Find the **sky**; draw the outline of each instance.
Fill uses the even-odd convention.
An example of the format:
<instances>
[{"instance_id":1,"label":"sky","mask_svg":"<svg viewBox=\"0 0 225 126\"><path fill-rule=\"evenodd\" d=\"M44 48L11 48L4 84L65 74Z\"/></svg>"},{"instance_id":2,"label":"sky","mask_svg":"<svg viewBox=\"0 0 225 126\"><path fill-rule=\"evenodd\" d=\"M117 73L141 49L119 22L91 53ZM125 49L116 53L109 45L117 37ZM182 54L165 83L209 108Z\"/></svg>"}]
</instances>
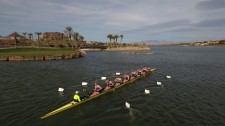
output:
<instances>
[{"instance_id":1,"label":"sky","mask_svg":"<svg viewBox=\"0 0 225 126\"><path fill-rule=\"evenodd\" d=\"M152 40L178 42L188 42L210 40L218 40L225 39L225 0L0 0L0 36L6 36L15 31L19 33L26 32L64 32L66 26L72 27L74 32L78 32L85 37L85 41L100 41L104 42L109 41L106 36L109 34L123 35L123 42L134 42Z\"/></svg>"}]
</instances>

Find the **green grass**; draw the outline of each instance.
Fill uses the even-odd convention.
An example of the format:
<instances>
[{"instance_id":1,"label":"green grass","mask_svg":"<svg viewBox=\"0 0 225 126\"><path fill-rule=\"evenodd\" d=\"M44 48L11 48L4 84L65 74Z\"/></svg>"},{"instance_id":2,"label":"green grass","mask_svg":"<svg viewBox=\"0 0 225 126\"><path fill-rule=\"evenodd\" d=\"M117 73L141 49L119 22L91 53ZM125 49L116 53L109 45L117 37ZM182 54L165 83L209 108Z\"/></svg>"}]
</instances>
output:
<instances>
[{"instance_id":1,"label":"green grass","mask_svg":"<svg viewBox=\"0 0 225 126\"><path fill-rule=\"evenodd\" d=\"M66 48L68 49L63 48L62 50L62 48L58 49L42 48L41 49L33 48L19 48L15 49L16 48L12 49L0 49L0 55L34 55L32 56L39 55L50 55L61 54L65 54L72 53L78 51L75 49L70 49Z\"/></svg>"}]
</instances>

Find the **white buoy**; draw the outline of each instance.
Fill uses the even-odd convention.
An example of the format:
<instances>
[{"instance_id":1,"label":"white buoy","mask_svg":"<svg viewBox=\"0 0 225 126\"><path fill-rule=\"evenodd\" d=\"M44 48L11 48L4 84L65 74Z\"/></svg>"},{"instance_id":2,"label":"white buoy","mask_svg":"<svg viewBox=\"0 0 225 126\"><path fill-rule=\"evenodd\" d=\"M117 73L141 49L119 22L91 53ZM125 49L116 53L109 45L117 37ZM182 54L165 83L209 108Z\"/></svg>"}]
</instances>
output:
<instances>
[{"instance_id":1,"label":"white buoy","mask_svg":"<svg viewBox=\"0 0 225 126\"><path fill-rule=\"evenodd\" d=\"M82 82L82 85L85 86L89 83L87 82Z\"/></svg>"},{"instance_id":2,"label":"white buoy","mask_svg":"<svg viewBox=\"0 0 225 126\"><path fill-rule=\"evenodd\" d=\"M157 85L161 85L161 82L157 82Z\"/></svg>"},{"instance_id":3,"label":"white buoy","mask_svg":"<svg viewBox=\"0 0 225 126\"><path fill-rule=\"evenodd\" d=\"M64 88L58 88L59 93L60 92L63 92L64 90Z\"/></svg>"},{"instance_id":4,"label":"white buoy","mask_svg":"<svg viewBox=\"0 0 225 126\"><path fill-rule=\"evenodd\" d=\"M116 72L116 75L120 75L121 73Z\"/></svg>"},{"instance_id":5,"label":"white buoy","mask_svg":"<svg viewBox=\"0 0 225 126\"><path fill-rule=\"evenodd\" d=\"M126 108L130 108L130 104L127 102L125 102L125 104Z\"/></svg>"},{"instance_id":6,"label":"white buoy","mask_svg":"<svg viewBox=\"0 0 225 126\"><path fill-rule=\"evenodd\" d=\"M106 80L106 77L101 77L101 80Z\"/></svg>"},{"instance_id":7,"label":"white buoy","mask_svg":"<svg viewBox=\"0 0 225 126\"><path fill-rule=\"evenodd\" d=\"M170 79L172 77L170 76L166 76L166 78Z\"/></svg>"},{"instance_id":8,"label":"white buoy","mask_svg":"<svg viewBox=\"0 0 225 126\"><path fill-rule=\"evenodd\" d=\"M150 90L145 89L145 94L150 94Z\"/></svg>"}]
</instances>

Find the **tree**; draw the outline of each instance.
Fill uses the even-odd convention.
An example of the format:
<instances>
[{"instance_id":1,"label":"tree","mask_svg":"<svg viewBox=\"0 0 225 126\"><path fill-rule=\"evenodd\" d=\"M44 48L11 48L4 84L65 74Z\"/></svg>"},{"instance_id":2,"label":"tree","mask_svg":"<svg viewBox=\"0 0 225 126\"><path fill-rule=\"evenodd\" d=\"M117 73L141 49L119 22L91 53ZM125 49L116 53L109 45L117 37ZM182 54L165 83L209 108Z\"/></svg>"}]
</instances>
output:
<instances>
[{"instance_id":1,"label":"tree","mask_svg":"<svg viewBox=\"0 0 225 126\"><path fill-rule=\"evenodd\" d=\"M15 42L15 48L17 48L17 37L18 33L16 32L14 32L13 35Z\"/></svg>"},{"instance_id":2,"label":"tree","mask_svg":"<svg viewBox=\"0 0 225 126\"><path fill-rule=\"evenodd\" d=\"M112 36L112 39L114 43L115 41L115 36Z\"/></svg>"},{"instance_id":3,"label":"tree","mask_svg":"<svg viewBox=\"0 0 225 126\"><path fill-rule=\"evenodd\" d=\"M27 32L22 32L23 35L26 39Z\"/></svg>"},{"instance_id":4,"label":"tree","mask_svg":"<svg viewBox=\"0 0 225 126\"><path fill-rule=\"evenodd\" d=\"M119 42L122 42L123 36L124 35L120 35L121 41Z\"/></svg>"},{"instance_id":5,"label":"tree","mask_svg":"<svg viewBox=\"0 0 225 126\"><path fill-rule=\"evenodd\" d=\"M83 42L84 40L84 36L80 35L79 38L79 40Z\"/></svg>"},{"instance_id":6,"label":"tree","mask_svg":"<svg viewBox=\"0 0 225 126\"><path fill-rule=\"evenodd\" d=\"M40 48L40 43L39 39L41 34L43 33L41 32L35 32L35 33L38 37L38 48Z\"/></svg>"},{"instance_id":7,"label":"tree","mask_svg":"<svg viewBox=\"0 0 225 126\"><path fill-rule=\"evenodd\" d=\"M32 33L28 33L29 40L31 40L33 35Z\"/></svg>"},{"instance_id":8,"label":"tree","mask_svg":"<svg viewBox=\"0 0 225 126\"><path fill-rule=\"evenodd\" d=\"M118 35L114 35L114 38L117 43L117 39L120 37Z\"/></svg>"},{"instance_id":9,"label":"tree","mask_svg":"<svg viewBox=\"0 0 225 126\"><path fill-rule=\"evenodd\" d=\"M68 28L67 26L65 32L69 38L72 49L73 49L72 39L71 41L71 39L73 30L72 27L68 26Z\"/></svg>"},{"instance_id":10,"label":"tree","mask_svg":"<svg viewBox=\"0 0 225 126\"><path fill-rule=\"evenodd\" d=\"M73 34L72 35L75 41L78 41L79 33L77 32L73 32Z\"/></svg>"},{"instance_id":11,"label":"tree","mask_svg":"<svg viewBox=\"0 0 225 126\"><path fill-rule=\"evenodd\" d=\"M113 38L113 35L112 34L108 34L107 37L108 39L109 37L110 43Z\"/></svg>"}]
</instances>

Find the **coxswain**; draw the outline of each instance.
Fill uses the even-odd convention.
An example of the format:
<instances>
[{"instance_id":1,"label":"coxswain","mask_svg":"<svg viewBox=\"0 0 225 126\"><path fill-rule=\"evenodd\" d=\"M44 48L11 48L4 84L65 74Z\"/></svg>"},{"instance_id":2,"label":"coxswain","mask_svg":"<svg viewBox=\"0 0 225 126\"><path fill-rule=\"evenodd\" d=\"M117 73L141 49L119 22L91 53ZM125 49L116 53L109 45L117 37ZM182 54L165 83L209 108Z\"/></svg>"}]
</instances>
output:
<instances>
[{"instance_id":1,"label":"coxswain","mask_svg":"<svg viewBox=\"0 0 225 126\"><path fill-rule=\"evenodd\" d=\"M98 94L102 91L102 87L96 82L95 81L95 85L94 92L89 96L94 96Z\"/></svg>"},{"instance_id":2,"label":"coxswain","mask_svg":"<svg viewBox=\"0 0 225 126\"><path fill-rule=\"evenodd\" d=\"M74 102L80 102L81 100L80 101L80 96L78 95L79 91L76 91L74 96L73 99L74 97Z\"/></svg>"}]
</instances>

